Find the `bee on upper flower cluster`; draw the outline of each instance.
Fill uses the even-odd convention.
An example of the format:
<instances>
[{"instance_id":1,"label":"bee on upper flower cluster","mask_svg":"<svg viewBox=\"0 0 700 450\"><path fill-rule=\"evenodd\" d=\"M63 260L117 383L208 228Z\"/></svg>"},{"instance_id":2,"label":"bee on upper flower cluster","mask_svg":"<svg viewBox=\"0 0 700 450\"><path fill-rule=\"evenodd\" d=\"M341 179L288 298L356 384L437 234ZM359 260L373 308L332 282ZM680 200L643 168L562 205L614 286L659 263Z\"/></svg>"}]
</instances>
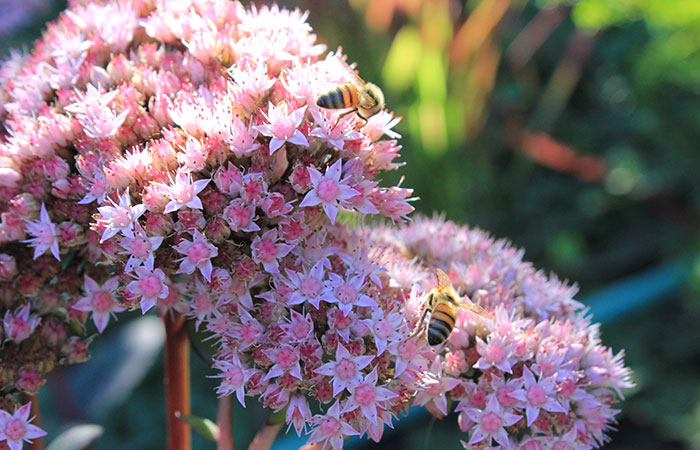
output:
<instances>
[{"instance_id":1,"label":"bee on upper flower cluster","mask_svg":"<svg viewBox=\"0 0 700 450\"><path fill-rule=\"evenodd\" d=\"M359 117L366 121L371 117L381 111L385 106L384 95L381 89L376 85L362 80L359 76L340 56L338 60L341 64L351 76L352 80L332 88L319 96L316 102L317 106L328 109L341 109L352 108L352 109L340 115L338 119L348 114L357 113Z\"/></svg>"}]
</instances>

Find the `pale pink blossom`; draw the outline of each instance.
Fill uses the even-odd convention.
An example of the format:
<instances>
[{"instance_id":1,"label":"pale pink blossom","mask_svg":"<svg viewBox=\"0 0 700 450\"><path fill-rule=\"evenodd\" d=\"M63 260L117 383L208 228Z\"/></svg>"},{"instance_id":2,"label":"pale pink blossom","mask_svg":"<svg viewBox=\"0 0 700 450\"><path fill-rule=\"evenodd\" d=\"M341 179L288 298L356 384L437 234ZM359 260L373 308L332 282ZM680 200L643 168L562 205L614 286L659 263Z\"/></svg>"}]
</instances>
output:
<instances>
[{"instance_id":1,"label":"pale pink blossom","mask_svg":"<svg viewBox=\"0 0 700 450\"><path fill-rule=\"evenodd\" d=\"M10 310L6 310L3 320L3 327L6 339L15 343L19 343L27 339L34 332L41 321L41 318L35 314L30 314L30 304L28 303L23 306L16 309L13 314Z\"/></svg>"},{"instance_id":2,"label":"pale pink blossom","mask_svg":"<svg viewBox=\"0 0 700 450\"><path fill-rule=\"evenodd\" d=\"M22 242L29 243L34 249L33 259L35 259L42 255L49 249L56 260L60 260L58 241L58 233L55 225L51 220L47 211L44 203L42 203L40 213L40 219L36 221L26 221L26 232L33 237Z\"/></svg>"},{"instance_id":3,"label":"pale pink blossom","mask_svg":"<svg viewBox=\"0 0 700 450\"><path fill-rule=\"evenodd\" d=\"M537 381L532 372L528 367L524 367L523 372L524 386L526 401L526 407L527 425L530 426L538 417L542 409L551 412L566 412L567 410L556 398L556 384L554 376L550 377L542 377L541 375Z\"/></svg>"},{"instance_id":4,"label":"pale pink blossom","mask_svg":"<svg viewBox=\"0 0 700 450\"><path fill-rule=\"evenodd\" d=\"M362 415L372 423L377 421L378 410L385 409L386 401L396 397L397 395L388 389L377 385L378 376L376 367L369 374L364 377L363 381L349 388L351 395L345 405L342 412L349 412L359 408Z\"/></svg>"},{"instance_id":5,"label":"pale pink blossom","mask_svg":"<svg viewBox=\"0 0 700 450\"><path fill-rule=\"evenodd\" d=\"M173 248L185 256L175 262L180 262L180 266L177 273L185 273L190 274L198 269L207 281L211 281L211 273L213 268L211 259L218 255L217 247L209 243L204 235L196 229L193 234L193 240L189 241L184 239L177 245L176 244Z\"/></svg>"},{"instance_id":6,"label":"pale pink blossom","mask_svg":"<svg viewBox=\"0 0 700 450\"><path fill-rule=\"evenodd\" d=\"M333 395L336 396L345 389L349 389L357 385L362 381L363 377L361 370L371 363L375 357L371 355L361 356L352 356L344 346L339 343L336 350L335 359L326 363L316 370L318 374L332 376Z\"/></svg>"},{"instance_id":7,"label":"pale pink blossom","mask_svg":"<svg viewBox=\"0 0 700 450\"><path fill-rule=\"evenodd\" d=\"M229 161L227 166L221 166L215 173L213 179L215 184L219 191L230 196L235 197L239 195L243 181L243 176L239 168Z\"/></svg>"},{"instance_id":8,"label":"pale pink blossom","mask_svg":"<svg viewBox=\"0 0 700 450\"><path fill-rule=\"evenodd\" d=\"M222 216L233 232L237 231L252 232L259 231L260 227L256 223L255 206L247 205L244 200L239 198L232 200L223 212Z\"/></svg>"},{"instance_id":9,"label":"pale pink blossom","mask_svg":"<svg viewBox=\"0 0 700 450\"><path fill-rule=\"evenodd\" d=\"M153 268L155 251L159 248L164 238L163 236L148 236L142 226L137 222L135 226L135 232L133 237L124 237L119 241L120 246L124 248L124 252L119 253L130 256L125 265L125 272L130 272L138 265L142 264L151 269Z\"/></svg>"},{"instance_id":10,"label":"pale pink blossom","mask_svg":"<svg viewBox=\"0 0 700 450\"><path fill-rule=\"evenodd\" d=\"M197 172L203 170L205 167L209 154L208 150L199 139L196 139L189 135L185 144L181 149L182 151L177 155L177 159L180 164L179 170L184 173Z\"/></svg>"},{"instance_id":11,"label":"pale pink blossom","mask_svg":"<svg viewBox=\"0 0 700 450\"><path fill-rule=\"evenodd\" d=\"M480 337L477 337L477 350L481 357L473 367L484 370L491 367L495 367L505 372L512 373L512 366L514 362L512 345L508 338L497 334L491 334L485 343Z\"/></svg>"},{"instance_id":12,"label":"pale pink blossom","mask_svg":"<svg viewBox=\"0 0 700 450\"><path fill-rule=\"evenodd\" d=\"M162 270L158 268L154 269L147 266L139 266L134 269L133 275L136 279L130 282L127 286L127 290L137 299L139 299L142 312L144 314L154 306L156 305L157 300L166 298L170 292L166 282L166 276Z\"/></svg>"},{"instance_id":13,"label":"pale pink blossom","mask_svg":"<svg viewBox=\"0 0 700 450\"><path fill-rule=\"evenodd\" d=\"M286 373L302 381L301 370L299 362L300 356L297 349L288 345L284 345L269 350L265 353L273 364L269 369L263 380L267 381L273 378L279 377Z\"/></svg>"},{"instance_id":14,"label":"pale pink blossom","mask_svg":"<svg viewBox=\"0 0 700 450\"><path fill-rule=\"evenodd\" d=\"M245 386L253 371L241 363L236 351L231 351L228 355L226 359L219 359L214 362L214 368L220 371L220 373L212 377L217 378L223 379L217 389L217 394L221 396L227 396L235 393L240 404L245 408Z\"/></svg>"},{"instance_id":15,"label":"pale pink blossom","mask_svg":"<svg viewBox=\"0 0 700 450\"><path fill-rule=\"evenodd\" d=\"M307 401L303 395L293 395L290 399L285 416L288 425L287 432L292 425L293 425L298 436L301 436L302 433L306 433L306 428L312 417L312 414Z\"/></svg>"},{"instance_id":16,"label":"pale pink blossom","mask_svg":"<svg viewBox=\"0 0 700 450\"><path fill-rule=\"evenodd\" d=\"M347 185L347 179L340 180L343 160L339 159L327 169L324 176L319 171L312 167L308 167L311 183L313 186L312 190L308 192L299 206L304 207L315 206L321 204L326 214L329 218L332 224L334 224L337 216L339 205L348 205L347 201L354 196L360 193Z\"/></svg>"},{"instance_id":17,"label":"pale pink blossom","mask_svg":"<svg viewBox=\"0 0 700 450\"><path fill-rule=\"evenodd\" d=\"M251 245L253 261L263 264L266 271L270 273L279 273L279 259L287 255L293 249L292 245L283 243L278 241L278 234L276 229L266 231L262 236L256 236L253 240Z\"/></svg>"},{"instance_id":18,"label":"pale pink blossom","mask_svg":"<svg viewBox=\"0 0 700 450\"><path fill-rule=\"evenodd\" d=\"M352 275L348 274L344 277L333 273L329 273L329 279L326 284L332 291L334 295L327 301L331 303L336 303L341 311L345 314L349 314L353 307L374 307L378 306L376 301L367 295L361 292L365 284L366 275L362 274L356 274Z\"/></svg>"},{"instance_id":19,"label":"pale pink blossom","mask_svg":"<svg viewBox=\"0 0 700 450\"><path fill-rule=\"evenodd\" d=\"M418 383L419 387L418 393L414 399L414 404L421 406L425 406L432 412L439 417L447 416L447 393L462 383L459 379L442 375L442 359L439 355L434 360L429 370L421 373Z\"/></svg>"},{"instance_id":20,"label":"pale pink blossom","mask_svg":"<svg viewBox=\"0 0 700 450\"><path fill-rule=\"evenodd\" d=\"M491 445L491 439L495 440L499 445L505 446L509 446L508 434L505 428L515 424L523 417L513 413L499 405L495 397L491 397L486 405L485 409L468 408L464 410L466 414L475 424L470 435L469 445L473 445L486 440L486 445Z\"/></svg>"},{"instance_id":21,"label":"pale pink blossom","mask_svg":"<svg viewBox=\"0 0 700 450\"><path fill-rule=\"evenodd\" d=\"M257 141L258 133L258 129L254 126L254 122L251 120L247 126L239 117L235 117L231 123L229 128L223 136L223 141L230 145L235 156L239 158L249 156L260 147L260 143Z\"/></svg>"},{"instance_id":22,"label":"pale pink blossom","mask_svg":"<svg viewBox=\"0 0 700 450\"><path fill-rule=\"evenodd\" d=\"M301 146L308 147L309 145L308 141L302 132L298 129L304 116L306 106L303 106L293 111L289 112L289 105L284 102L276 106L270 102L268 105L268 112L263 114L266 122L256 127L259 132L266 136L271 137L269 149L271 155L286 142Z\"/></svg>"},{"instance_id":23,"label":"pale pink blossom","mask_svg":"<svg viewBox=\"0 0 700 450\"><path fill-rule=\"evenodd\" d=\"M327 411L325 414L320 414L316 415L311 418L311 423L316 426L312 431L307 442L311 444L317 442L321 443L321 448L325 448L328 443L333 450L342 449L344 437L348 436L359 435L360 434L341 417L340 401L336 401Z\"/></svg>"},{"instance_id":24,"label":"pale pink blossom","mask_svg":"<svg viewBox=\"0 0 700 450\"><path fill-rule=\"evenodd\" d=\"M309 132L309 135L316 137L340 150L343 150L345 141L359 140L364 136L359 132L355 131L353 127L355 119L349 115L339 120L336 120L337 113L327 110L322 110L318 108L311 108L310 112L317 126Z\"/></svg>"},{"instance_id":25,"label":"pale pink blossom","mask_svg":"<svg viewBox=\"0 0 700 450\"><path fill-rule=\"evenodd\" d=\"M110 198L107 201L110 205L98 207L100 215L97 219L97 223L104 228L100 241L101 243L121 232L122 235L130 238L134 237L133 231L134 225L138 219L145 211L145 205L141 204L132 206L131 201L131 197L127 188L125 193L118 197L118 203Z\"/></svg>"},{"instance_id":26,"label":"pale pink blossom","mask_svg":"<svg viewBox=\"0 0 700 450\"><path fill-rule=\"evenodd\" d=\"M399 117L394 118L392 114L386 111L380 111L380 112L368 118L366 123L362 129L363 133L368 136L372 140L378 140L382 135L386 134L389 138L394 139L401 138L400 134L391 129L402 119Z\"/></svg>"},{"instance_id":27,"label":"pale pink blossom","mask_svg":"<svg viewBox=\"0 0 700 450\"><path fill-rule=\"evenodd\" d=\"M24 442L32 443L31 439L39 438L47 434L45 431L30 423L34 419L29 417L31 406L31 401L14 410L16 411L12 414L0 409L0 442L5 441L10 450L21 450Z\"/></svg>"},{"instance_id":28,"label":"pale pink blossom","mask_svg":"<svg viewBox=\"0 0 700 450\"><path fill-rule=\"evenodd\" d=\"M202 209L202 204L198 195L207 185L212 180L208 179L201 179L194 181L190 173L178 172L170 184L161 183L160 187L170 200L165 208L164 213L168 213L176 211L184 207L195 209Z\"/></svg>"},{"instance_id":29,"label":"pale pink blossom","mask_svg":"<svg viewBox=\"0 0 700 450\"><path fill-rule=\"evenodd\" d=\"M332 302L331 292L324 283L327 265L329 264L327 259L322 259L314 264L311 268L307 268L302 272L297 272L287 269L286 272L290 287L294 288L287 302L288 305L294 305L308 303L318 309L321 301Z\"/></svg>"},{"instance_id":30,"label":"pale pink blossom","mask_svg":"<svg viewBox=\"0 0 700 450\"><path fill-rule=\"evenodd\" d=\"M72 308L80 311L91 312L93 321L98 331L102 333L106 327L111 316L115 317L115 313L124 311L126 308L120 305L116 295L117 290L119 287L119 281L117 277L110 278L101 285L85 274L83 288L86 295L73 305Z\"/></svg>"}]
</instances>

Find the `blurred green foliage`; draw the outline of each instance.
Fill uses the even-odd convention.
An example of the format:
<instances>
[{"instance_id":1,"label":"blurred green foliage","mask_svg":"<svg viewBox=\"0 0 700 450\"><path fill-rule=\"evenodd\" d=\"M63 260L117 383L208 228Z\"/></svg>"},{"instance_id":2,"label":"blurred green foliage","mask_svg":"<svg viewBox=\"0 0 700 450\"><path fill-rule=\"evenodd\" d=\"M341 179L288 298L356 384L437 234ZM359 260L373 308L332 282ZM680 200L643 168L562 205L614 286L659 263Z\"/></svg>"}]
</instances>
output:
<instances>
[{"instance_id":1,"label":"blurred green foliage","mask_svg":"<svg viewBox=\"0 0 700 450\"><path fill-rule=\"evenodd\" d=\"M527 250L526 258L579 284L585 294L649 267L698 253L700 246L700 148L700 2L696 0L468 0L292 0L278 3L310 10L309 22L331 50L341 45L364 79L378 83L385 91L388 108L404 118L397 128L402 135L404 166L385 182L390 185L402 176L422 199L414 204L422 213L444 212L448 218L478 226L510 239ZM624 404L621 426L608 448L700 448L700 337L697 325L700 314L700 257L687 286L653 309L604 326L604 341L616 350L625 348L639 386ZM161 446L163 408L162 367L152 370L128 403L110 415L99 448L152 448ZM459 448L455 418L449 417L429 431L420 426L387 442L388 448ZM213 418L216 412L214 380L203 377L211 372L195 359L193 415ZM236 446L244 446L265 415L251 400L247 415L239 406L234 413ZM43 17L29 28L3 41L0 51L35 38ZM196 448L209 448L204 441L196 441Z\"/></svg>"}]
</instances>

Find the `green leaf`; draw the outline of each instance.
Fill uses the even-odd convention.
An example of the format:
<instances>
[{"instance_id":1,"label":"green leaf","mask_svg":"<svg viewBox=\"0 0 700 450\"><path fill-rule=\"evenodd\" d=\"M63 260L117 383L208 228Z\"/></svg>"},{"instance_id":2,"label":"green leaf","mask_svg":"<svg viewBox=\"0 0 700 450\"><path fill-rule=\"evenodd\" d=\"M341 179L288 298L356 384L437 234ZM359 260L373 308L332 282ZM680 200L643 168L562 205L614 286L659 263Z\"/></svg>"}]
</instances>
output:
<instances>
[{"instance_id":1,"label":"green leaf","mask_svg":"<svg viewBox=\"0 0 700 450\"><path fill-rule=\"evenodd\" d=\"M277 412L270 413L268 417L267 422L268 425L272 425L281 424L285 422L286 418L287 407L286 407L281 410Z\"/></svg>"},{"instance_id":2,"label":"green leaf","mask_svg":"<svg viewBox=\"0 0 700 450\"><path fill-rule=\"evenodd\" d=\"M179 414L178 417L187 423L193 430L206 439L216 442L218 439L220 431L218 426L214 422L209 419L190 415L185 415Z\"/></svg>"}]
</instances>

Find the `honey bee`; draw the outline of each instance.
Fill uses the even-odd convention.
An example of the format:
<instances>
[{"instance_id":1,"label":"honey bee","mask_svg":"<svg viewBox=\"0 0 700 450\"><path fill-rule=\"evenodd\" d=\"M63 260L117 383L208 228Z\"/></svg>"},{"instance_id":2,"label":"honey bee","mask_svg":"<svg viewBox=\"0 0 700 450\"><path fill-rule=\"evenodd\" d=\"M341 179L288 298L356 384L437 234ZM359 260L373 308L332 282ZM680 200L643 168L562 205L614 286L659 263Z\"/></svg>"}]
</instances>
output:
<instances>
[{"instance_id":1,"label":"honey bee","mask_svg":"<svg viewBox=\"0 0 700 450\"><path fill-rule=\"evenodd\" d=\"M354 108L338 116L340 118L351 113L355 112L365 121L382 110L385 105L383 92L379 87L372 83L364 82L357 74L342 58L338 58L338 60L352 77L352 81L344 83L329 90L318 97L316 102L317 106L328 109L337 109Z\"/></svg>"},{"instance_id":2,"label":"honey bee","mask_svg":"<svg viewBox=\"0 0 700 450\"><path fill-rule=\"evenodd\" d=\"M476 314L485 319L491 320L492 316L480 306L466 298L461 299L453 287L449 278L445 272L437 268L436 273L438 285L427 293L425 300L425 310L421 318L412 332L411 336L415 334L423 323L428 312L431 312L426 332L428 343L432 346L437 346L444 342L450 335L454 327L457 313L459 308L464 308Z\"/></svg>"}]
</instances>

